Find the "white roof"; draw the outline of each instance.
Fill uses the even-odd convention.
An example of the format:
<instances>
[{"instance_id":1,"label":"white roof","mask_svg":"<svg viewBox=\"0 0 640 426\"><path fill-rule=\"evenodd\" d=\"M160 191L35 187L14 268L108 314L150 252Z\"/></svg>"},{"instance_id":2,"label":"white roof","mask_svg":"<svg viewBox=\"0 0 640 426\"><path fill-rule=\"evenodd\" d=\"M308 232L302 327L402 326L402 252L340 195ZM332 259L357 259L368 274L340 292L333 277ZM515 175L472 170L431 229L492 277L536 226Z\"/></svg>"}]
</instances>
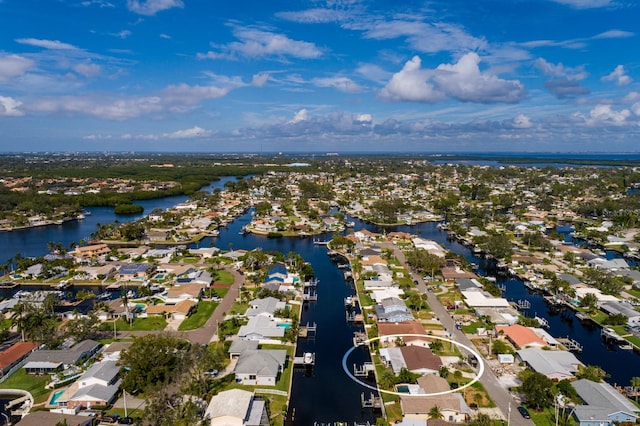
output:
<instances>
[{"instance_id":1,"label":"white roof","mask_svg":"<svg viewBox=\"0 0 640 426\"><path fill-rule=\"evenodd\" d=\"M502 298L488 297L482 292L478 291L460 291L465 298L465 303L470 307L510 307L509 303L506 299Z\"/></svg>"},{"instance_id":2,"label":"white roof","mask_svg":"<svg viewBox=\"0 0 640 426\"><path fill-rule=\"evenodd\" d=\"M219 417L228 416L243 420L244 420L253 398L253 393L251 392L238 389L231 389L233 390L223 391L212 397L206 411L205 416L213 419Z\"/></svg>"}]
</instances>

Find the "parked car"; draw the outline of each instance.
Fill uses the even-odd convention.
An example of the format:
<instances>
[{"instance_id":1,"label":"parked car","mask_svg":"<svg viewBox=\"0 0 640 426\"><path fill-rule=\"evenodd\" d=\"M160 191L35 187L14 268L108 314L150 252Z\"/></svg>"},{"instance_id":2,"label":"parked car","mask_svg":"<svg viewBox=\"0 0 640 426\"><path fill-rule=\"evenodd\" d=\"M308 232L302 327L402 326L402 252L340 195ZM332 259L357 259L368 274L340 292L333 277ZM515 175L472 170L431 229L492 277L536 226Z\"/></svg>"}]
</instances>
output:
<instances>
[{"instance_id":1,"label":"parked car","mask_svg":"<svg viewBox=\"0 0 640 426\"><path fill-rule=\"evenodd\" d=\"M526 408L522 406L518 406L517 409L520 413L525 419L529 419L531 418L530 414Z\"/></svg>"}]
</instances>

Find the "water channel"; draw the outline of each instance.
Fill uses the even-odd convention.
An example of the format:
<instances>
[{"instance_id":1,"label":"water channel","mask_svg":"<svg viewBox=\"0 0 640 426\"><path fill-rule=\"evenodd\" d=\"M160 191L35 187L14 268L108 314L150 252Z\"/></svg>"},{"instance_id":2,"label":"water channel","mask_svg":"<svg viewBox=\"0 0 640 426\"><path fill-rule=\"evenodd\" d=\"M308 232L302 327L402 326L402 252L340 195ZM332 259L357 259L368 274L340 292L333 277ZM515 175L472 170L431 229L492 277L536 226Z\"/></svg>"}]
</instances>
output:
<instances>
[{"instance_id":1,"label":"water channel","mask_svg":"<svg viewBox=\"0 0 640 426\"><path fill-rule=\"evenodd\" d=\"M307 352L316 352L316 364L311 371L294 371L287 425L327 424L333 422L375 422L375 413L360 407L361 396L369 397L370 391L351 381L342 370L341 363L342 356L352 345L353 332L359 330L348 324L345 317L344 298L354 294L354 289L345 282L341 270L328 258L326 247L313 244L313 238L286 238L274 239L253 235L240 235L240 229L250 221L251 216L249 211L222 229L219 236L204 239L199 245L208 247L210 243L223 250L231 248L250 250L259 247L266 251L299 252L313 267L318 279L318 301L309 303L302 311L301 324L316 323L319 328L315 339L299 340L297 355ZM607 380L613 384L627 385L632 377L639 374L628 366L637 364L638 355L631 351L623 351L606 345L600 338L599 329L579 321L571 311L554 311L539 294L530 293L519 278L499 277L498 284L507 287L504 296L510 300L527 299L532 303L527 315L545 317L549 322L551 334L556 337L571 337L583 345L584 351L576 356L583 362L602 366L610 376ZM110 208L90 208L91 215L81 221L68 222L64 224L0 233L0 259L7 259L19 252L23 256L44 255L49 241L67 243L86 239L96 228L96 224L135 219L138 217L117 217ZM446 248L479 265L479 274L487 274L485 260L475 256L467 247L447 238L447 234L437 228L435 223L425 223L412 226L400 226L384 229L388 231L404 231L437 241ZM153 208L165 209L187 199L179 196L141 202L147 215ZM361 364L369 359L365 349L352 353L349 363ZM383 232L379 227L356 220L356 229L365 228L375 232ZM212 184L208 189L221 188L230 177ZM320 237L328 239L330 235Z\"/></svg>"}]
</instances>

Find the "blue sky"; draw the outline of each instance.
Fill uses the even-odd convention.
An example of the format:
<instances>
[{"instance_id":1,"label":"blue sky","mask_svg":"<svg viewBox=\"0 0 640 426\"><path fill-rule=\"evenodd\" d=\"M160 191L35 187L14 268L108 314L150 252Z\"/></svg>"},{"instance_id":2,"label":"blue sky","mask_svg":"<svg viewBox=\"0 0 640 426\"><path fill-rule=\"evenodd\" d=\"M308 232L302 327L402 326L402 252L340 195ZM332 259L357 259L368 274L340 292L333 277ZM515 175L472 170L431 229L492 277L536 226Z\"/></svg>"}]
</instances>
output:
<instances>
[{"instance_id":1,"label":"blue sky","mask_svg":"<svg viewBox=\"0 0 640 426\"><path fill-rule=\"evenodd\" d=\"M564 152L640 152L640 129L640 7L635 0L488 0L380 1L338 0L313 1L107 0L0 0L0 151L95 151L290 152L485 152L489 151Z\"/></svg>"}]
</instances>

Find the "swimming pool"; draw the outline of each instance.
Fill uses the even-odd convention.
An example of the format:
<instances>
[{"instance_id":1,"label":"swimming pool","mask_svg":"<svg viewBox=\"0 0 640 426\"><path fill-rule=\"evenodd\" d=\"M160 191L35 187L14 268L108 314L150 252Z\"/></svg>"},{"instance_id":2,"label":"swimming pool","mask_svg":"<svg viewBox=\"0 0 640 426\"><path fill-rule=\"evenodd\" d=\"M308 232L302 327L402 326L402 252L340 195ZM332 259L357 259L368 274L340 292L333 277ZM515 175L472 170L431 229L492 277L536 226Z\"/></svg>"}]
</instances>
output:
<instances>
[{"instance_id":1,"label":"swimming pool","mask_svg":"<svg viewBox=\"0 0 640 426\"><path fill-rule=\"evenodd\" d=\"M57 390L52 396L49 402L50 405L57 405L57 402L64 392L64 390Z\"/></svg>"},{"instance_id":2,"label":"swimming pool","mask_svg":"<svg viewBox=\"0 0 640 426\"><path fill-rule=\"evenodd\" d=\"M405 385L399 385L397 386L396 387L396 391L402 393L409 393L409 387Z\"/></svg>"},{"instance_id":3,"label":"swimming pool","mask_svg":"<svg viewBox=\"0 0 640 426\"><path fill-rule=\"evenodd\" d=\"M278 323L277 326L283 328L287 329L291 328L291 324L285 323Z\"/></svg>"}]
</instances>

